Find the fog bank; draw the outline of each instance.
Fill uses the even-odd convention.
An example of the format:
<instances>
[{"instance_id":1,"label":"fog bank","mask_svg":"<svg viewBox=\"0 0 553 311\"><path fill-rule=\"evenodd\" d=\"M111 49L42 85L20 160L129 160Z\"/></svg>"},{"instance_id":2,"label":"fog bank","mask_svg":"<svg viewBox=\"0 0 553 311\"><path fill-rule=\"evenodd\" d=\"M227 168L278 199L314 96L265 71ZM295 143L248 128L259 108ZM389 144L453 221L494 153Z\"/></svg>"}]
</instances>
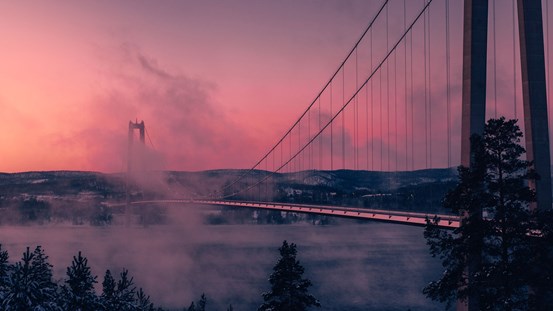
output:
<instances>
[{"instance_id":1,"label":"fog bank","mask_svg":"<svg viewBox=\"0 0 553 311\"><path fill-rule=\"evenodd\" d=\"M154 303L167 308L182 308L206 292L209 310L225 310L229 303L237 310L253 310L262 302L261 293L269 289L268 277L278 257L278 248L284 239L298 244L298 258L306 269L305 276L313 281L312 293L321 300L322 310L408 310L442 310L443 306L428 301L421 293L422 286L441 275L439 262L429 256L421 228L379 223L361 223L351 220L340 220L338 225L316 226L306 224L286 225L201 225L201 211L196 208L174 207L169 209L170 224L146 227L134 226L129 227L119 226L96 227L64 225L0 227L0 242L9 252L11 262L19 259L26 246L42 245L54 266L55 279L65 278L65 269L79 250L88 258L94 274L98 276L97 289L100 289L104 271L110 269L117 274L123 267L129 269L138 287L143 287Z\"/></svg>"}]
</instances>

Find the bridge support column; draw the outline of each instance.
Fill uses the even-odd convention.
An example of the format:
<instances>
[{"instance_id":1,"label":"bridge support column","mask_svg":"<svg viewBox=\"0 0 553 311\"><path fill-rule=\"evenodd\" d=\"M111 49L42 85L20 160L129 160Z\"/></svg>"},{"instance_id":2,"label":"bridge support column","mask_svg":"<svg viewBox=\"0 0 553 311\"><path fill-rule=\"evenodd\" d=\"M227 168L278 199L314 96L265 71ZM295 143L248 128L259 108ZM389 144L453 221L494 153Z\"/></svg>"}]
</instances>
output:
<instances>
[{"instance_id":1,"label":"bridge support column","mask_svg":"<svg viewBox=\"0 0 553 311\"><path fill-rule=\"evenodd\" d=\"M130 193L129 195L130 187L130 180L132 176L133 160L133 155L134 131L135 129L139 130L139 139L143 146L145 143L145 128L144 121L139 122L137 121L135 122L129 121L128 130L128 145L127 164L126 187L126 196L125 217L125 221L127 226L129 226L131 221L130 208Z\"/></svg>"},{"instance_id":2,"label":"bridge support column","mask_svg":"<svg viewBox=\"0 0 553 311\"><path fill-rule=\"evenodd\" d=\"M474 159L473 153L471 149L470 138L473 134L483 134L485 122L486 100L486 79L487 57L488 0L465 0L464 5L463 62L462 107L462 134L461 157L461 164L466 167L470 167ZM478 270L480 265L480 258L479 254L466 254L467 258L467 266L465 269L465 276L470 285L473 273ZM458 300L456 307L457 311L479 311L479 297L469 295L466 300ZM467 217L467 213L462 213L461 217ZM478 211L472 211L475 213L482 213Z\"/></svg>"},{"instance_id":3,"label":"bridge support column","mask_svg":"<svg viewBox=\"0 0 553 311\"><path fill-rule=\"evenodd\" d=\"M517 0L519 29L525 129L525 138L528 160L533 161L534 168L539 175L539 180L530 180L530 187L536 190L537 201L533 208L552 209L551 171L548 122L543 29L541 0ZM488 0L465 0L464 13L462 117L462 137L461 162L463 166L470 167L474 158L470 146L470 136L474 134L482 134L485 125L487 40ZM466 301L458 301L456 310L479 310L479 304L478 297L469 296ZM466 269L468 282L471 283L471 272L478 269L480 262L479 254L467 254L468 263Z\"/></svg>"},{"instance_id":4,"label":"bridge support column","mask_svg":"<svg viewBox=\"0 0 553 311\"><path fill-rule=\"evenodd\" d=\"M482 135L485 123L486 99L486 79L487 57L488 0L465 0L464 7L463 60L462 105L462 137L461 164L466 167L470 167L472 160L472 155L470 145L470 137L474 134Z\"/></svg>"},{"instance_id":5,"label":"bridge support column","mask_svg":"<svg viewBox=\"0 0 553 311\"><path fill-rule=\"evenodd\" d=\"M542 12L541 0L517 0L518 13L522 80L525 130L525 140L528 160L534 162L533 166L539 176L539 180L530 180L528 185L536 191L537 201L533 208L552 209L551 172L547 103L545 65Z\"/></svg>"}]
</instances>

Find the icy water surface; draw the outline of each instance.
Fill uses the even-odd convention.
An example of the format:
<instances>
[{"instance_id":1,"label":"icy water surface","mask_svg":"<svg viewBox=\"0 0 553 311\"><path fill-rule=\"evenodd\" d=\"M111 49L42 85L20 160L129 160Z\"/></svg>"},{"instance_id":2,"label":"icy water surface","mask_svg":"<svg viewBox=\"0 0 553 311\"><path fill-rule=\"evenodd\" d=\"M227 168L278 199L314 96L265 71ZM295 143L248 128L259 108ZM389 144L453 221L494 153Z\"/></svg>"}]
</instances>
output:
<instances>
[{"instance_id":1,"label":"icy water surface","mask_svg":"<svg viewBox=\"0 0 553 311\"><path fill-rule=\"evenodd\" d=\"M98 275L97 289L100 289L104 271L109 268L116 274L124 267L128 269L139 287L143 287L156 304L169 308L181 308L187 306L205 292L208 298L208 310L225 310L230 303L237 310L255 310L262 301L261 293L269 289L268 276L278 257L278 248L284 240L298 244L298 258L307 270L305 274L314 284L311 291L320 301L324 310L443 310L443 306L429 301L420 292L423 286L441 274L439 262L430 256L422 234L423 228L372 222L361 223L351 220L340 220L338 225L317 226L305 224L281 225L199 225L195 218L181 215L170 225L126 228L122 226L100 227L60 225L42 226L0 227L0 243L9 250L11 260L19 259L26 246L42 245L54 266L56 278L61 279L73 256L80 250L88 257L93 273Z\"/></svg>"}]
</instances>

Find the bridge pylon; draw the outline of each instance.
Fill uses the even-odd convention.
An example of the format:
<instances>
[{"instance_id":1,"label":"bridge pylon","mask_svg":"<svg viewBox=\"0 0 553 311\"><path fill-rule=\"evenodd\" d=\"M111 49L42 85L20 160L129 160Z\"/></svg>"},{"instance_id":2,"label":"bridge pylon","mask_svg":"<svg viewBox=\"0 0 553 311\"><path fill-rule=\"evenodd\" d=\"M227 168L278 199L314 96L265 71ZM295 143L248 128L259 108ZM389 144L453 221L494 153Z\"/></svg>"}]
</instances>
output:
<instances>
[{"instance_id":1,"label":"bridge pylon","mask_svg":"<svg viewBox=\"0 0 553 311\"><path fill-rule=\"evenodd\" d=\"M470 167L474 160L474 154L471 148L470 138L473 134L482 135L484 130L486 105L486 78L488 16L488 0L465 0L464 5L463 48L463 70L462 93L462 133L461 156L461 164L466 167ZM478 297L470 296L464 300L458 299L456 306L456 311L476 311L480 310ZM481 264L481 260L478 256L466 254L467 258L467 266L464 273L468 283L472 283L472 277ZM468 217L467 213L462 211L460 217ZM477 215L481 215L482 211L474 211Z\"/></svg>"},{"instance_id":2,"label":"bridge pylon","mask_svg":"<svg viewBox=\"0 0 553 311\"><path fill-rule=\"evenodd\" d=\"M536 202L533 207L541 209L552 209L552 203L550 148L548 122L545 63L543 28L541 0L517 0L518 12L522 82L525 128L525 140L528 160L533 162L533 167L539 175L539 179L533 179L529 180L529 186L536 191Z\"/></svg>"},{"instance_id":3,"label":"bridge pylon","mask_svg":"<svg viewBox=\"0 0 553 311\"><path fill-rule=\"evenodd\" d=\"M129 121L128 132L128 146L127 169L127 173L129 177L133 167L132 162L133 164L133 147L135 138L134 131L137 130L139 131L139 140L142 145L145 145L145 125L143 119L140 123L137 121L135 122Z\"/></svg>"},{"instance_id":4,"label":"bridge pylon","mask_svg":"<svg viewBox=\"0 0 553 311\"><path fill-rule=\"evenodd\" d=\"M536 191L537 201L531 208L552 209L552 204L550 148L548 122L544 46L542 13L541 0L517 0L520 46L520 52L525 129L525 141L528 160L533 162L533 167L541 178L529 180L529 186ZM486 95L487 30L488 18L488 0L465 0L464 7L463 71L462 106L462 137L461 162L463 166L470 167L473 161L473 152L470 147L470 137L473 133L482 135L485 123ZM457 301L457 311L479 311L478 297L470 297L464 301ZM471 272L478 268L480 258L468 258L467 275L470 284Z\"/></svg>"},{"instance_id":5,"label":"bridge pylon","mask_svg":"<svg viewBox=\"0 0 553 311\"><path fill-rule=\"evenodd\" d=\"M134 158L134 150L135 130L139 130L139 141L144 147L145 143L145 125L143 120L139 123L136 119L136 122L129 121L128 128L128 144L127 163L126 186L125 192L126 192L125 220L127 226L130 225L130 181L132 177L133 166Z\"/></svg>"}]
</instances>

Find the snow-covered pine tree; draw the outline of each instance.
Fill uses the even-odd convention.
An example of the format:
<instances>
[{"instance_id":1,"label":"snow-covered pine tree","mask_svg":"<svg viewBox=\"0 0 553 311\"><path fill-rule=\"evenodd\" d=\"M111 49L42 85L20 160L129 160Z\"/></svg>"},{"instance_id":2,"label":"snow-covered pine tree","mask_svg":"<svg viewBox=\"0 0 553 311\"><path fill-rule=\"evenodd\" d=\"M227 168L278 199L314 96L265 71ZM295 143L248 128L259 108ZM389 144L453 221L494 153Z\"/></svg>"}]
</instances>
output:
<instances>
[{"instance_id":1,"label":"snow-covered pine tree","mask_svg":"<svg viewBox=\"0 0 553 311\"><path fill-rule=\"evenodd\" d=\"M98 310L100 305L99 300L94 289L94 284L97 283L96 276L93 276L86 257L83 257L81 252L79 251L78 255L73 257L73 260L70 267L67 268L67 278L62 288L62 297L64 309L68 310L83 311L91 311Z\"/></svg>"},{"instance_id":2,"label":"snow-covered pine tree","mask_svg":"<svg viewBox=\"0 0 553 311\"><path fill-rule=\"evenodd\" d=\"M135 310L136 300L137 302L136 289L133 278L129 276L128 270L124 269L120 274L120 279L116 281L112 276L110 270L106 271L102 285L103 287L103 291L101 297L101 303L103 306L104 310L121 310L119 311Z\"/></svg>"},{"instance_id":3,"label":"snow-covered pine tree","mask_svg":"<svg viewBox=\"0 0 553 311\"><path fill-rule=\"evenodd\" d=\"M134 305L136 291L136 287L134 285L134 281L133 277L129 277L129 272L125 268L120 274L120 278L117 282L116 293L119 299L119 310L132 310Z\"/></svg>"},{"instance_id":4,"label":"snow-covered pine tree","mask_svg":"<svg viewBox=\"0 0 553 311\"><path fill-rule=\"evenodd\" d=\"M142 288L140 288L136 294L136 310L139 311L154 311L154 307L153 303L150 302L150 296L147 296L144 292Z\"/></svg>"},{"instance_id":5,"label":"snow-covered pine tree","mask_svg":"<svg viewBox=\"0 0 553 311\"><path fill-rule=\"evenodd\" d=\"M102 293L100 297L100 301L102 305L104 310L114 310L116 303L116 282L111 273L109 269L105 273L103 282L102 283Z\"/></svg>"},{"instance_id":6,"label":"snow-covered pine tree","mask_svg":"<svg viewBox=\"0 0 553 311\"><path fill-rule=\"evenodd\" d=\"M47 261L48 258L40 246L37 246L32 254L28 246L22 257L21 261L16 263L13 268L7 279L5 296L2 302L2 308L9 310L19 310L23 311L32 310L43 310L47 311L62 310L58 303L59 301L57 286L52 280L52 266Z\"/></svg>"},{"instance_id":7,"label":"snow-covered pine tree","mask_svg":"<svg viewBox=\"0 0 553 311\"><path fill-rule=\"evenodd\" d=\"M2 249L2 245L0 243L0 302L3 301L7 290L6 285L8 275L11 269L11 266L8 261L9 257L8 253L7 251Z\"/></svg>"}]
</instances>

